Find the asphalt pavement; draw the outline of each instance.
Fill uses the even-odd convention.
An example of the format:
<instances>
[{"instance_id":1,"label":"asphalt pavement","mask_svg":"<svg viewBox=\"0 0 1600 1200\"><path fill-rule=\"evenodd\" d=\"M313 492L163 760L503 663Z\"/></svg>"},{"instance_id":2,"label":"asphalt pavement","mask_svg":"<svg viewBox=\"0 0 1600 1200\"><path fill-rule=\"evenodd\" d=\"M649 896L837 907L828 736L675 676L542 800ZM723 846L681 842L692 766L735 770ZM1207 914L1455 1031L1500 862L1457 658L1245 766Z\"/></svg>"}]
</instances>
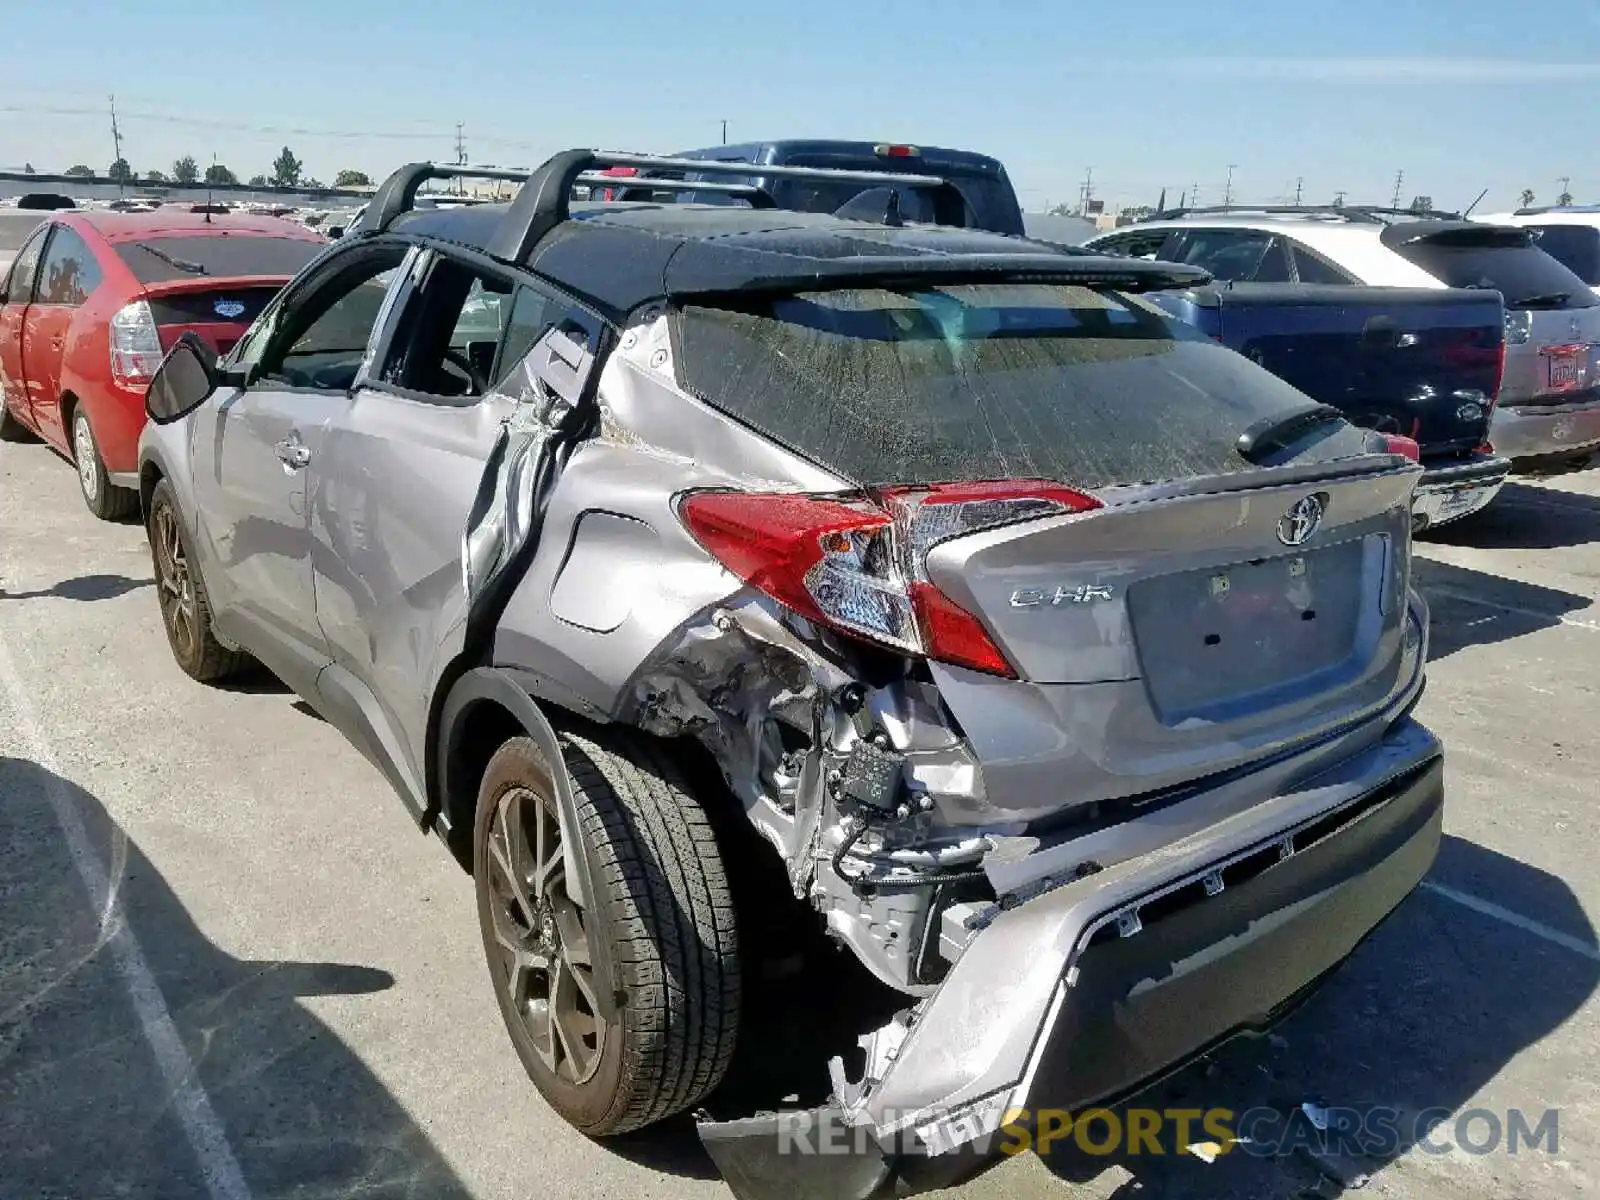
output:
<instances>
[{"instance_id":1,"label":"asphalt pavement","mask_svg":"<svg viewBox=\"0 0 1600 1200\"><path fill-rule=\"evenodd\" d=\"M0 445L0 1200L377 1197L508 1200L536 1197L726 1197L686 1121L617 1143L589 1142L551 1115L526 1079L500 1026L481 955L470 883L435 840L419 833L378 773L300 701L265 681L221 691L191 683L172 663L158 619L148 550L139 525L98 523L82 506L71 467L39 445ZM1451 1114L1424 1146L1408 1136L1380 1158L1315 1154L1089 1154L1076 1147L1014 1157L949 1195L975 1200L1157 1196L1280 1200L1350 1191L1431 1200L1591 1194L1600 1180L1600 956L1590 912L1600 911L1595 727L1600 667L1600 472L1512 482L1490 511L1419 544L1418 577L1434 608L1432 681L1418 713L1447 741L1448 837L1428 881L1322 990L1269 1039L1234 1044L1158 1088L1148 1106L1292 1112L1302 1103ZM1451 1144L1455 1119L1477 1110L1533 1127L1556 1110L1557 1143L1481 1154Z\"/></svg>"}]
</instances>

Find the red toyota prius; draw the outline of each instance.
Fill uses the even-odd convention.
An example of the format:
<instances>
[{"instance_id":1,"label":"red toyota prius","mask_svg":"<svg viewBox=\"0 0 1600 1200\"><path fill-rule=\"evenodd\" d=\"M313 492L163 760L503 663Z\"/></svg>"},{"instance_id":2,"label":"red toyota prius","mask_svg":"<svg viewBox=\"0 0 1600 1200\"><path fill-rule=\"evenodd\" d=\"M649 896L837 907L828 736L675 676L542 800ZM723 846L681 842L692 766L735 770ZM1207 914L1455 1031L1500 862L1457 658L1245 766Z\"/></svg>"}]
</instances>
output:
<instances>
[{"instance_id":1,"label":"red toyota prius","mask_svg":"<svg viewBox=\"0 0 1600 1200\"><path fill-rule=\"evenodd\" d=\"M106 520L124 516L137 507L137 444L145 419L143 392L167 350L185 330L194 330L222 353L240 338L271 297L328 242L310 229L278 218L208 213L182 204L138 214L85 211L52 212L19 250L0 286L0 439L16 441L35 433L77 464L83 498L92 512Z\"/></svg>"}]
</instances>

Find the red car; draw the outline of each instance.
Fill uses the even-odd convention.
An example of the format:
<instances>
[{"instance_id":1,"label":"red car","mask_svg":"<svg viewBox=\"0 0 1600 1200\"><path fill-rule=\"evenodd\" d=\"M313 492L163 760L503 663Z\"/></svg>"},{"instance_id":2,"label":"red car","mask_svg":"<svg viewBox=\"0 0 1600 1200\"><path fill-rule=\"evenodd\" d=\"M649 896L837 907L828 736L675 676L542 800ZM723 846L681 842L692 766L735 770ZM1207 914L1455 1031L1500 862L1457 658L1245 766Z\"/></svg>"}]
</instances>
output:
<instances>
[{"instance_id":1,"label":"red car","mask_svg":"<svg viewBox=\"0 0 1600 1200\"><path fill-rule=\"evenodd\" d=\"M52 213L20 248L0 289L0 438L16 441L35 433L77 464L83 496L91 511L106 520L124 516L137 507L137 443L145 421L144 390L167 350L185 329L197 332L221 352L233 346L275 293L328 242L308 228L276 218L209 214L175 206L137 215L83 210Z\"/></svg>"}]
</instances>

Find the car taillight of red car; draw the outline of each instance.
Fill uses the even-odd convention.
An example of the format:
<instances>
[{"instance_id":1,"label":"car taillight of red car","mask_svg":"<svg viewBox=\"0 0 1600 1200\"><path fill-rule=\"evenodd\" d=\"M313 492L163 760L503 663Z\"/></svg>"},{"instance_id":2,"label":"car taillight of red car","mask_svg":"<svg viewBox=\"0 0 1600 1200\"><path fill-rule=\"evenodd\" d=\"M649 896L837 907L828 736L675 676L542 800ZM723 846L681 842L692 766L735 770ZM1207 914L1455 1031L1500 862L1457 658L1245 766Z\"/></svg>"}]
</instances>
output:
<instances>
[{"instance_id":1,"label":"car taillight of red car","mask_svg":"<svg viewBox=\"0 0 1600 1200\"><path fill-rule=\"evenodd\" d=\"M801 616L833 630L909 654L1014 679L1015 671L979 619L946 596L926 575L926 554L949 538L1022 522L1091 511L1101 506L1097 498L1061 485L1028 481L1000 481L883 489L874 499L805 494L710 491L688 493L680 499L679 516L696 540L734 575Z\"/></svg>"},{"instance_id":2,"label":"car taillight of red car","mask_svg":"<svg viewBox=\"0 0 1600 1200\"><path fill-rule=\"evenodd\" d=\"M148 303L141 299L125 305L111 318L109 345L111 371L115 384L127 388L140 388L147 385L162 362L164 355L153 313Z\"/></svg>"}]
</instances>

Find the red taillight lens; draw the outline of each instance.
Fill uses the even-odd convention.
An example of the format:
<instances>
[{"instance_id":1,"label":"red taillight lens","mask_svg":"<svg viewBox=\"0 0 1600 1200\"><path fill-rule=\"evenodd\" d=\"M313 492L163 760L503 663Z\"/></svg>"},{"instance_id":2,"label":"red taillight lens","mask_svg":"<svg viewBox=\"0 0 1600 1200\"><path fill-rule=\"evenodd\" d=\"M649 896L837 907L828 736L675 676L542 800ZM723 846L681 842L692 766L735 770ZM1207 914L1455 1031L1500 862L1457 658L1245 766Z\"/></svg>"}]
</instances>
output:
<instances>
[{"instance_id":1,"label":"red taillight lens","mask_svg":"<svg viewBox=\"0 0 1600 1200\"><path fill-rule=\"evenodd\" d=\"M1410 459L1415 462L1420 462L1420 447L1418 442L1412 438L1406 436L1394 434L1381 434L1386 451L1391 454L1401 455Z\"/></svg>"},{"instance_id":2,"label":"red taillight lens","mask_svg":"<svg viewBox=\"0 0 1600 1200\"><path fill-rule=\"evenodd\" d=\"M917 157L920 153L920 149L912 145L898 144L881 144L875 147L875 153L881 157L902 158Z\"/></svg>"},{"instance_id":3,"label":"red taillight lens","mask_svg":"<svg viewBox=\"0 0 1600 1200\"><path fill-rule=\"evenodd\" d=\"M1016 677L1013 669L978 617L952 601L926 575L926 554L947 538L1025 521L1085 511L1100 506L1094 497L1056 485L1008 481L887 489L881 506L873 502L802 494L699 492L683 498L680 517L702 546L735 575L802 616L835 630L906 652L1002 676Z\"/></svg>"}]
</instances>

